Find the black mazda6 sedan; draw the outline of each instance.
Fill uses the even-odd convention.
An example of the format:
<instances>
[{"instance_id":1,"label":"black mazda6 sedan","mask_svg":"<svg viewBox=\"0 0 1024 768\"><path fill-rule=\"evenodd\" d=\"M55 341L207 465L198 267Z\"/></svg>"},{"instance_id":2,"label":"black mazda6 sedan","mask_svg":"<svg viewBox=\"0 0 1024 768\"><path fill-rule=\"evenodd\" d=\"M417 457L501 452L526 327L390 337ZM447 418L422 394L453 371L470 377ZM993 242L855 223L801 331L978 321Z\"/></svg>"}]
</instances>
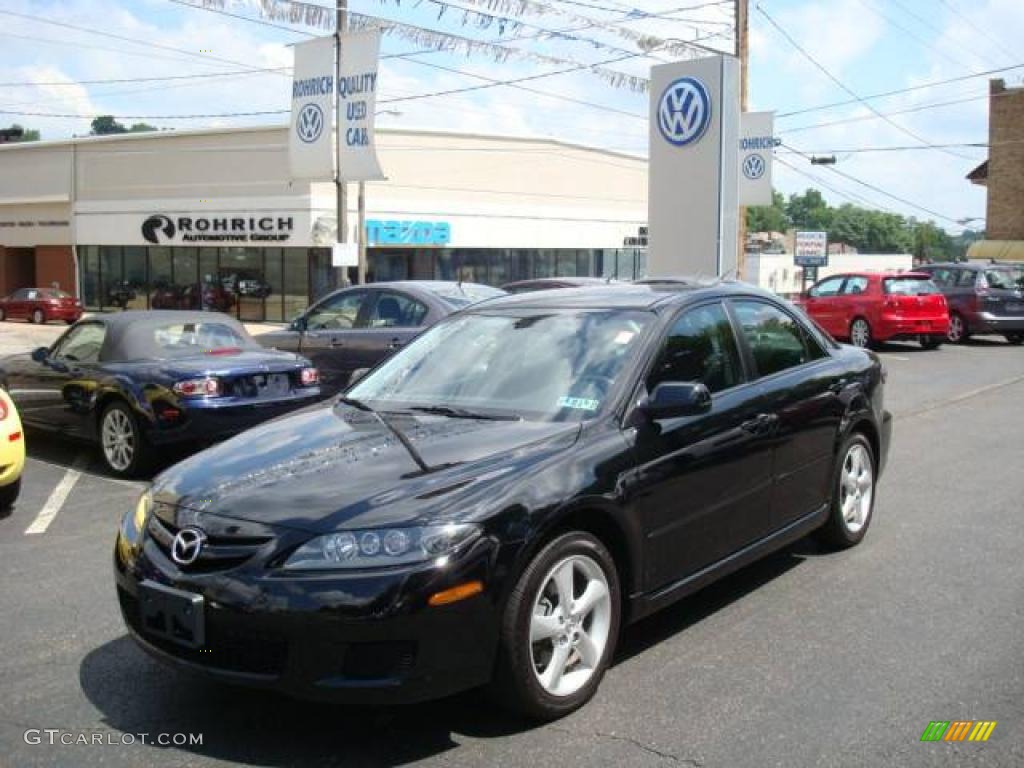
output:
<instances>
[{"instance_id":1,"label":"black mazda6 sedan","mask_svg":"<svg viewBox=\"0 0 1024 768\"><path fill-rule=\"evenodd\" d=\"M723 282L584 288L538 292L489 300L439 322L336 399L257 427L161 473L121 523L114 554L116 588L124 619L134 639L159 660L228 681L271 688L299 696L376 704L423 700L488 683L505 703L536 718L559 718L591 698L612 658L620 628L811 532L838 548L858 544L867 532L890 438L892 417L882 408L885 373L874 353L834 343L790 305L747 285Z\"/></svg>"}]
</instances>

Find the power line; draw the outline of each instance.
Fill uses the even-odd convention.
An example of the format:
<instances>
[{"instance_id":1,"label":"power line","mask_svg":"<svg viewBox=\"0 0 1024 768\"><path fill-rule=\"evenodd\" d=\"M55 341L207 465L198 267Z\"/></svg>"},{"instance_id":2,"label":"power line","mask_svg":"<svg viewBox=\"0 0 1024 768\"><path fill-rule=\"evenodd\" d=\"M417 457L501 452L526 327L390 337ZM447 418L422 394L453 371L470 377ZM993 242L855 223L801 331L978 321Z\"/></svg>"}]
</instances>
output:
<instances>
[{"instance_id":1,"label":"power line","mask_svg":"<svg viewBox=\"0 0 1024 768\"><path fill-rule=\"evenodd\" d=\"M955 224L960 223L955 219L893 194L881 188L857 178L830 165L825 165L820 167L866 188L903 204L924 212L932 216L949 221ZM810 154L784 143L782 145L809 160Z\"/></svg>"},{"instance_id":2,"label":"power line","mask_svg":"<svg viewBox=\"0 0 1024 768\"><path fill-rule=\"evenodd\" d=\"M785 118L817 111L821 111L838 107L861 103L868 100L873 100L917 91L957 82L974 79L1004 72L1015 69L1024 68L1024 63L997 68L981 72L934 81L914 86L864 96L857 99L852 99L825 104L777 114L775 115L776 119Z\"/></svg>"},{"instance_id":3,"label":"power line","mask_svg":"<svg viewBox=\"0 0 1024 768\"><path fill-rule=\"evenodd\" d=\"M962 12L949 0L938 0L977 32L991 42L1005 54L1011 58L1015 58L1017 54L1009 50L1002 42L973 22L967 15Z\"/></svg>"},{"instance_id":4,"label":"power line","mask_svg":"<svg viewBox=\"0 0 1024 768\"><path fill-rule=\"evenodd\" d=\"M866 205L871 208L881 210L888 213L896 213L896 212L877 203L855 193L849 193L832 186L818 177L802 170L781 158L775 157L777 161L794 172L808 179L816 184L853 203L860 205Z\"/></svg>"},{"instance_id":5,"label":"power line","mask_svg":"<svg viewBox=\"0 0 1024 768\"><path fill-rule=\"evenodd\" d=\"M184 75L123 78L56 81L42 81L0 82L0 87L39 87L91 85L143 82L152 82L230 77L240 75L249 75L274 72L290 71L290 68L277 67L279 68L262 68L258 70L244 70L210 73L203 73Z\"/></svg>"},{"instance_id":6,"label":"power line","mask_svg":"<svg viewBox=\"0 0 1024 768\"><path fill-rule=\"evenodd\" d=\"M901 125L879 111L872 105L861 97L812 56L780 25L766 12L759 2L755 7L783 37L799 52L820 71L824 74L834 83L862 104L880 118L901 132L928 146L933 146L928 140ZM940 149L936 151L969 160L974 159L948 150Z\"/></svg>"}]
</instances>

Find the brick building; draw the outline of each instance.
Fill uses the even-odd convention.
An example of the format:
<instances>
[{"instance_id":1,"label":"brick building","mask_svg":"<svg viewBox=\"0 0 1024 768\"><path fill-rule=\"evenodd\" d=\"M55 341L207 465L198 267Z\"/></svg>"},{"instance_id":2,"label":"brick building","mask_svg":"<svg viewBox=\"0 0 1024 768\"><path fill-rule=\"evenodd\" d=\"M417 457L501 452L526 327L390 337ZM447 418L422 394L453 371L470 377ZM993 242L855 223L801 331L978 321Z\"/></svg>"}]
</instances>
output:
<instances>
[{"instance_id":1,"label":"brick building","mask_svg":"<svg viewBox=\"0 0 1024 768\"><path fill-rule=\"evenodd\" d=\"M972 182L987 188L986 240L973 244L969 253L972 258L992 258L1024 260L1024 87L1008 88L1003 79L990 80L989 158L966 177Z\"/></svg>"}]
</instances>

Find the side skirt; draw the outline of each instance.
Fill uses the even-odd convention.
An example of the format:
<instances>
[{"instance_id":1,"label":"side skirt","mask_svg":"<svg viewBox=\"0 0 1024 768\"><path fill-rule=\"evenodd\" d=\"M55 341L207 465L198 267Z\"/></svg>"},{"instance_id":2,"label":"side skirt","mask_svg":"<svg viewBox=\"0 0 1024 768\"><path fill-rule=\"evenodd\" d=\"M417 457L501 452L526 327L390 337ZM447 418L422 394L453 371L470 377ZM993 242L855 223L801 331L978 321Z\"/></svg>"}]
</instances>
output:
<instances>
[{"instance_id":1,"label":"side skirt","mask_svg":"<svg viewBox=\"0 0 1024 768\"><path fill-rule=\"evenodd\" d=\"M828 516L829 505L827 504L764 538L749 545L693 574L650 593L634 596L631 601L628 621L631 623L647 616L760 559L770 553L776 551L805 536L825 523Z\"/></svg>"}]
</instances>

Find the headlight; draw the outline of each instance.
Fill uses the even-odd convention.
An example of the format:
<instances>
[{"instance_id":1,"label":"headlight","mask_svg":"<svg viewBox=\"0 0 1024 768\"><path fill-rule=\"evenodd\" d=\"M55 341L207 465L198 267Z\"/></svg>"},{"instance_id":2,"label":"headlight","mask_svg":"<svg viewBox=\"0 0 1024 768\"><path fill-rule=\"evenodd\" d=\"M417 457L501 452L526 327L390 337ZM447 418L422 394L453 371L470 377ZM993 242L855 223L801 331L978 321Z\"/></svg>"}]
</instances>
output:
<instances>
[{"instance_id":1,"label":"headlight","mask_svg":"<svg viewBox=\"0 0 1024 768\"><path fill-rule=\"evenodd\" d=\"M284 564L284 568L293 570L312 569L358 569L413 564L446 557L480 534L480 527L473 524L446 524L444 525L403 528L343 531L314 538L295 551Z\"/></svg>"}]
</instances>

